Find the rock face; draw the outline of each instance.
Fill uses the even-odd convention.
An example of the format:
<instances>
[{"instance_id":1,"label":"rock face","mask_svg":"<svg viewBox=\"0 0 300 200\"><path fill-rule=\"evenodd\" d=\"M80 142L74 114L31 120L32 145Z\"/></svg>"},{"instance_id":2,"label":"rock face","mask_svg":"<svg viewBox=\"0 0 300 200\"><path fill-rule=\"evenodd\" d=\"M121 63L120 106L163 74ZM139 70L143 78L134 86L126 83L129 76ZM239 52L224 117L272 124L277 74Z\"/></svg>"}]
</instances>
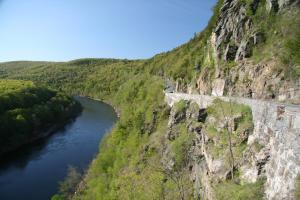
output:
<instances>
[{"instance_id":1,"label":"rock face","mask_svg":"<svg viewBox=\"0 0 300 200\"><path fill-rule=\"evenodd\" d=\"M272 200L293 199L296 177L300 175L300 107L287 104L289 103L300 104L300 78L290 79L285 77L287 72L282 67L278 67L279 59L276 54L259 61L252 59L257 53L257 49L264 45L270 35L269 30L263 30L255 24L257 19L250 16L256 13L267 15L277 15L291 13L295 10L293 6L299 6L300 0L256 0L250 1L224 0L216 26L213 30L211 36L207 42L207 53L204 57L211 62L203 62L210 67L201 66L201 71L195 85L189 85L189 91L197 91L198 94L172 93L166 93L166 102L172 107L174 103L183 100L197 103L198 107L188 107L184 112L181 119L189 122L188 129L196 138L190 152L192 170L191 175L196 192L195 196L200 198L215 199L212 182L225 180L230 176L231 170L226 159L229 155L218 155L219 151L213 148L221 146L221 139L214 136L214 128L218 133L226 127L234 131L238 130L237 125L240 121L241 116L237 115L222 121L206 114L205 110L217 97L225 101L249 106L252 112L253 120L253 129L248 129L239 133L238 140L233 142L233 146L242 142L247 144L242 153L243 159L238 159L234 167L239 170L241 182L248 183L256 183L260 178L265 177L264 192L267 199ZM185 88L179 83L176 92L184 92ZM280 40L279 33L275 31L270 34ZM176 135L176 129L172 129L172 135ZM170 119L175 119L172 114ZM281 43L277 39L275 43Z\"/></svg>"},{"instance_id":2,"label":"rock face","mask_svg":"<svg viewBox=\"0 0 300 200\"><path fill-rule=\"evenodd\" d=\"M227 61L231 61L235 59L237 52L238 48L237 46L228 44L224 54L224 60Z\"/></svg>"},{"instance_id":3,"label":"rock face","mask_svg":"<svg viewBox=\"0 0 300 200\"><path fill-rule=\"evenodd\" d=\"M213 34L215 34L214 48L216 52L217 57L220 58L223 53L224 55L224 60L235 60L238 49L241 51L240 45L245 45L246 41L242 43L243 39L247 41L246 35L251 31L252 25L252 21L247 16L245 7L239 5L239 1L229 0L225 0L223 7L221 8L221 12L219 20ZM229 43L226 48L224 53L223 45ZM246 49L249 51L252 49Z\"/></svg>"},{"instance_id":4,"label":"rock face","mask_svg":"<svg viewBox=\"0 0 300 200\"><path fill-rule=\"evenodd\" d=\"M292 199L294 194L296 177L300 174L300 107L296 106L274 103L266 101L241 98L236 98L220 97L222 100L247 105L251 108L252 112L254 128L253 131L249 132L244 136L244 140L247 141L247 148L243 153L245 160L240 164L241 178L246 182L255 182L259 177L266 176L265 191L266 198L271 200ZM228 175L228 168L224 164L224 160L213 158L207 146L210 137L202 130L200 136L198 133L198 142L194 151L195 165L193 175L197 189L198 180L203 184L212 177L223 179ZM189 100L198 104L201 109L211 105L215 97L207 96L170 93L166 95L166 102L171 106L182 99ZM213 200L211 188L208 182L203 192ZM198 158L204 156L205 164L201 163ZM221 124L213 126L218 129L223 127ZM214 119L207 118L206 120L214 121Z\"/></svg>"},{"instance_id":5,"label":"rock face","mask_svg":"<svg viewBox=\"0 0 300 200\"><path fill-rule=\"evenodd\" d=\"M250 56L252 52L253 47L258 44L264 41L262 38L262 33L257 32L257 28L254 26L253 21L247 14L247 9L251 9L251 12L255 13L259 4L263 2L260 0L255 0L250 4L250 8L247 8L247 6L242 4L239 0L225 0L223 6L221 10L220 16L215 29L212 34L212 43L213 47L216 52L217 58L219 58L223 55L226 61L235 59L236 61L241 60ZM293 4L299 4L299 0L266 0L266 11L270 12L271 11L277 12Z\"/></svg>"},{"instance_id":6,"label":"rock face","mask_svg":"<svg viewBox=\"0 0 300 200\"><path fill-rule=\"evenodd\" d=\"M225 0L223 5L220 10L220 16L208 42L209 47L212 51L207 53L207 57L211 59L214 66L214 72L210 71L209 68L202 67L197 83L191 91L197 91L199 94L220 96L225 95L254 98L267 99L274 99L280 101L285 101L293 103L300 103L300 78L292 79L287 78L289 72L281 69L288 66L281 66L279 58L275 55L269 59L258 62L251 59L253 55L253 49L265 43L267 39L267 33L261 31L259 26L257 26L248 12L254 13L260 9L260 13L266 4L266 13L270 10L279 13L290 13L292 8L299 4L300 0L268 0L265 2L261 0L255 0L250 4L250 8L243 4L238 0ZM184 90L178 90L178 92L184 92Z\"/></svg>"},{"instance_id":7,"label":"rock face","mask_svg":"<svg viewBox=\"0 0 300 200\"><path fill-rule=\"evenodd\" d=\"M182 101L180 107L173 107L175 108L171 109L170 114L168 125L168 128L167 137L169 140L173 140L177 137L178 133L178 130L174 129L173 126L186 119L186 110L189 104L190 103L186 101ZM192 114L188 114L190 115L191 118L192 116Z\"/></svg>"},{"instance_id":8,"label":"rock face","mask_svg":"<svg viewBox=\"0 0 300 200\"><path fill-rule=\"evenodd\" d=\"M215 96L223 96L224 92L225 84L226 84L224 79L216 79L213 83L213 88L212 95Z\"/></svg>"},{"instance_id":9,"label":"rock face","mask_svg":"<svg viewBox=\"0 0 300 200\"><path fill-rule=\"evenodd\" d=\"M248 38L250 39L241 42L239 47L235 56L235 61L243 60L245 58L249 58L252 54L252 50L254 43L254 38L252 37Z\"/></svg>"},{"instance_id":10,"label":"rock face","mask_svg":"<svg viewBox=\"0 0 300 200\"><path fill-rule=\"evenodd\" d=\"M269 12L272 11L278 12L279 10L283 9L288 6L292 4L299 4L299 0L267 0L266 2L266 4L267 2L266 7Z\"/></svg>"}]
</instances>

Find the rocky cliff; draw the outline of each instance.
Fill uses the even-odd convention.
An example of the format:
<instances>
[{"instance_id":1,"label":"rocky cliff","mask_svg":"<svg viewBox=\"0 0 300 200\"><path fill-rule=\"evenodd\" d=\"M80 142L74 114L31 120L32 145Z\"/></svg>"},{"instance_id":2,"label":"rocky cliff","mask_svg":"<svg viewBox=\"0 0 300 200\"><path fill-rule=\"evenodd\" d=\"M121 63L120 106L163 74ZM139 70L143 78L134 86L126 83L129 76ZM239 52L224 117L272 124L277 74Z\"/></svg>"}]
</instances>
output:
<instances>
[{"instance_id":1,"label":"rocky cliff","mask_svg":"<svg viewBox=\"0 0 300 200\"><path fill-rule=\"evenodd\" d=\"M300 104L300 89L299 62L288 55L288 44L298 42L291 38L300 36L299 0L279 0L224 0L222 4L217 22L207 43L204 59L197 80L185 86L180 78L177 82L175 91L187 93L167 94L166 99L171 108L167 136L169 140L176 140L180 135L178 124L184 124L189 133L193 135L193 141L188 156L191 180L194 182L195 196L202 199L296 199L295 192L300 170L300 146L299 107L275 102ZM184 109L178 109L177 104L185 104ZM242 193L235 196L228 195L238 191ZM253 193L253 196L243 194L244 192ZM223 100L213 101L218 97Z\"/></svg>"},{"instance_id":2,"label":"rocky cliff","mask_svg":"<svg viewBox=\"0 0 300 200\"><path fill-rule=\"evenodd\" d=\"M300 174L300 158L299 154L300 150L300 107L293 105L287 105L274 102L242 98L217 97L197 95L166 93L166 102L173 108L171 112L169 126L171 131L173 124L178 124L179 120L175 116L185 116L188 118L180 117L181 120L187 122L187 128L191 134L195 134L195 145L191 147L192 151L191 156L192 169L191 174L193 180L195 180L195 191L200 191L199 195L205 196L209 199L214 199L215 192L211 192L212 188L216 187L218 181L230 179L230 167L227 162L230 157L228 154L229 146L226 139L226 130L232 133L232 149L234 153L234 169L236 176L234 180L242 185L249 184L257 184L265 178L264 184L259 186L263 189L264 196L268 199L293 199L295 192L297 176ZM176 114L176 105L181 101L189 102L186 110ZM205 188L201 194L201 186ZM193 118L187 116L194 116Z\"/></svg>"},{"instance_id":3,"label":"rocky cliff","mask_svg":"<svg viewBox=\"0 0 300 200\"><path fill-rule=\"evenodd\" d=\"M185 86L181 84L181 87L177 86L178 91L203 94L211 94L220 96L225 95L254 98L273 99L292 102L299 103L300 93L299 66L299 62L292 58L289 53L288 44L292 43L295 44L294 38L299 36L300 30L299 0L224 0L218 14L218 19L214 28L207 42L203 61L199 67L200 72L195 81ZM182 80L178 80L176 85L180 84Z\"/></svg>"}]
</instances>

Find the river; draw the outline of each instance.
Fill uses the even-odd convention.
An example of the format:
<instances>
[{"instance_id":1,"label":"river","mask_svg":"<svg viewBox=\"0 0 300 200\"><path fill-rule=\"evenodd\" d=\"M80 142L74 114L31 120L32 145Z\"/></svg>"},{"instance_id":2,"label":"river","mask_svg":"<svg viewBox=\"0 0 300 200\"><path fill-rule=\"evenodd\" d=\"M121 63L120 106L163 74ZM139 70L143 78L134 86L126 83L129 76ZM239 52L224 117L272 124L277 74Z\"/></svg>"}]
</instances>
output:
<instances>
[{"instance_id":1,"label":"river","mask_svg":"<svg viewBox=\"0 0 300 200\"><path fill-rule=\"evenodd\" d=\"M52 195L58 191L58 183L63 180L66 175L69 166L73 166L82 171L86 170L88 166L99 150L99 144L104 135L112 128L117 119L117 115L111 106L100 102L81 97L77 97L78 101L83 105L83 112L72 122L65 126L63 130L58 131L49 137L39 141L29 146L21 149L0 160L0 200L45 200L50 199Z\"/></svg>"}]
</instances>

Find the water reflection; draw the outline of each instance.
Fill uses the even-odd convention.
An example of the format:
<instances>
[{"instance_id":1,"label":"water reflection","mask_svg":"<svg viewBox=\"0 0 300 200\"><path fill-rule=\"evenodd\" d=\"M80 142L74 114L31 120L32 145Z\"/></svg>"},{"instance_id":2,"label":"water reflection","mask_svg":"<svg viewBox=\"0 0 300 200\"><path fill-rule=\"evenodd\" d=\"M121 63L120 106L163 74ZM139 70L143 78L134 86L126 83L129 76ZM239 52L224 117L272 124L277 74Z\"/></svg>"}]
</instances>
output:
<instances>
[{"instance_id":1,"label":"water reflection","mask_svg":"<svg viewBox=\"0 0 300 200\"><path fill-rule=\"evenodd\" d=\"M41 156L44 152L43 151L47 145L51 144L52 140L51 135L49 137L45 138L43 138L31 144L25 146L9 154L2 157L1 156L0 163L0 177L4 172L5 174L5 170L11 168L15 168L20 170L24 169L27 165L28 162L34 160L39 160ZM55 134L63 134L61 135L68 133L67 129L68 130L73 122L75 121L70 121L66 126L58 130ZM59 145L63 146L64 142L62 141L61 140Z\"/></svg>"},{"instance_id":2,"label":"water reflection","mask_svg":"<svg viewBox=\"0 0 300 200\"><path fill-rule=\"evenodd\" d=\"M48 199L57 191L57 183L64 178L67 169L70 164L84 170L97 152L99 143L102 137L113 125L117 119L117 117L113 109L109 106L100 102L78 97L78 99L84 107L82 114L76 120L54 134L31 145L23 148L3 158L0 162L0 200L7 200L29 199L33 200Z\"/></svg>"}]
</instances>

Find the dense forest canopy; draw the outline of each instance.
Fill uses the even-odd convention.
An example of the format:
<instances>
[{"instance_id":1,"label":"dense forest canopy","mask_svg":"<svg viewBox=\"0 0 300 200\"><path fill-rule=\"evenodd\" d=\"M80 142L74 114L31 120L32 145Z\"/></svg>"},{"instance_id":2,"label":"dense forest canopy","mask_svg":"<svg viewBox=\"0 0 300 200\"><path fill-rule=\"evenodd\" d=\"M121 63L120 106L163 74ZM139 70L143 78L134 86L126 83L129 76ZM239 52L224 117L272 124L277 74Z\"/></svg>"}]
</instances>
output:
<instances>
[{"instance_id":1,"label":"dense forest canopy","mask_svg":"<svg viewBox=\"0 0 300 200\"><path fill-rule=\"evenodd\" d=\"M68 120L75 112L75 110L79 110L79 105L70 97L60 92L43 87L37 86L32 81L23 81L17 80L1 79L0 82L0 141L0 153L13 149L41 135L41 132L46 131L51 127L58 123Z\"/></svg>"}]
</instances>

